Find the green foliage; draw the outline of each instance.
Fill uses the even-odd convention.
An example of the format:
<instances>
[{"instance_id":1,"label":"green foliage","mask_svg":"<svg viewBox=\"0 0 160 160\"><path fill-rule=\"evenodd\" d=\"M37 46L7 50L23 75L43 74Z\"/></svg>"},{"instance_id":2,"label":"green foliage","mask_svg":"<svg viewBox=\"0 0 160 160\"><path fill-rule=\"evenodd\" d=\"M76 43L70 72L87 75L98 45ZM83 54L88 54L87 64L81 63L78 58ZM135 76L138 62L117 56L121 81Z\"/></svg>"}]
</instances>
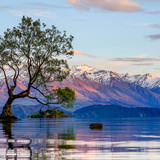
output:
<instances>
[{"instance_id":1,"label":"green foliage","mask_svg":"<svg viewBox=\"0 0 160 160\"><path fill-rule=\"evenodd\" d=\"M63 113L63 112L56 109L53 109L49 110L49 109L45 111L40 111L42 112L38 114L37 112L36 112L32 115L28 117L35 118L68 118L69 116Z\"/></svg>"},{"instance_id":2,"label":"green foliage","mask_svg":"<svg viewBox=\"0 0 160 160\"><path fill-rule=\"evenodd\" d=\"M6 76L5 80L7 85L8 91L9 96L13 101L18 98L22 98L26 97L37 100L40 103L45 105L54 104L62 104L63 107L73 107L73 103L75 100L75 94L73 90L67 87L64 89L59 88L57 89L50 89L50 82L61 81L67 77L69 73L69 67L66 58L71 58L73 54L72 48L73 35L67 36L66 31L60 32L53 24L51 28L46 28L46 24L41 23L39 19L34 21L29 17L24 17L23 15L21 23L17 27L13 27L13 29L7 29L3 36L0 37L0 69L2 69L5 76L5 69L8 68L12 69L14 73L13 78L13 82L9 83L9 82ZM13 92L17 86L17 82L21 69L28 79L27 89L19 93L14 95ZM30 94L31 90L36 90L39 94L39 96L36 95L32 96ZM47 103L41 99L46 99Z\"/></svg>"},{"instance_id":3,"label":"green foliage","mask_svg":"<svg viewBox=\"0 0 160 160\"><path fill-rule=\"evenodd\" d=\"M68 87L63 88L65 89L58 88L57 91L57 93L58 99L62 101L62 107L64 107L69 108L69 107L73 108L73 103L76 99L75 95L75 91L74 91Z\"/></svg>"},{"instance_id":4,"label":"green foliage","mask_svg":"<svg viewBox=\"0 0 160 160\"><path fill-rule=\"evenodd\" d=\"M73 145L58 145L58 148L61 149L66 149L64 150L69 149L75 149L75 146Z\"/></svg>"},{"instance_id":5,"label":"green foliage","mask_svg":"<svg viewBox=\"0 0 160 160\"><path fill-rule=\"evenodd\" d=\"M37 116L39 114L36 112L34 112L33 116Z\"/></svg>"},{"instance_id":6,"label":"green foliage","mask_svg":"<svg viewBox=\"0 0 160 160\"><path fill-rule=\"evenodd\" d=\"M62 34L54 25L50 29L45 27L47 26L46 25L40 23L40 20L34 21L31 18L27 17L23 17L21 22L18 27L14 27L11 31L11 29L7 29L7 30L4 34L4 38L1 38L2 43L5 44L4 56L8 57L7 58L5 62L6 66L9 62L13 62L15 58L16 61L22 65L23 70L27 70L28 68L28 61L32 62L29 67L30 67L31 76L35 76L37 77L36 81L40 86L44 83L49 82L50 78L54 75L55 80L63 81L62 80L69 74L68 70L62 71L62 68L66 68L68 69L68 65L66 60L62 60L55 58L60 55L65 55L69 56L73 55L73 51L68 51L72 49L72 45L71 43L73 39L73 35L68 37L67 38L65 30ZM1 43L0 47L1 49L3 45ZM22 60L23 58L23 62L22 64Z\"/></svg>"},{"instance_id":7,"label":"green foliage","mask_svg":"<svg viewBox=\"0 0 160 160\"><path fill-rule=\"evenodd\" d=\"M65 130L63 133L59 134L58 135L58 139L69 140L75 140L75 134L73 130L73 129L69 130Z\"/></svg>"}]
</instances>

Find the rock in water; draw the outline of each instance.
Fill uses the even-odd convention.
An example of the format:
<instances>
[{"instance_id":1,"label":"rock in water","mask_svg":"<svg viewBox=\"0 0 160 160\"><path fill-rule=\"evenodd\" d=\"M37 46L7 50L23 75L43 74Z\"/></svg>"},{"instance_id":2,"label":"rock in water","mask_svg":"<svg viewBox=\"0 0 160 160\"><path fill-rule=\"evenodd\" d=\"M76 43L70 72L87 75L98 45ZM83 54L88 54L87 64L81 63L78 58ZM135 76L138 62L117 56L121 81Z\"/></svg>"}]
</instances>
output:
<instances>
[{"instance_id":1,"label":"rock in water","mask_svg":"<svg viewBox=\"0 0 160 160\"><path fill-rule=\"evenodd\" d=\"M101 123L92 123L94 124L90 124L90 128L93 129L103 129L103 124Z\"/></svg>"}]
</instances>

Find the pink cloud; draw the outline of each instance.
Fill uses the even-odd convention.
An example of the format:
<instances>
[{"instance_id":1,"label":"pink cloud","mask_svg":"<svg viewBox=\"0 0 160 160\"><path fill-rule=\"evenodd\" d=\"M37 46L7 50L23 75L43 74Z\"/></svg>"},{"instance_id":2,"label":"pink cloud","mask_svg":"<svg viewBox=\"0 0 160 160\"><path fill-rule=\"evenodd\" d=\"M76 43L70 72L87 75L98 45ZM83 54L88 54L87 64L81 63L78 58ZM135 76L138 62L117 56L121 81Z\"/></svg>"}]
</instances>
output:
<instances>
[{"instance_id":1,"label":"pink cloud","mask_svg":"<svg viewBox=\"0 0 160 160\"><path fill-rule=\"evenodd\" d=\"M74 54L77 55L82 55L93 58L95 58L97 57L89 54L87 54L81 51L75 50L73 50Z\"/></svg>"},{"instance_id":2,"label":"pink cloud","mask_svg":"<svg viewBox=\"0 0 160 160\"><path fill-rule=\"evenodd\" d=\"M66 0L68 3L79 9L84 10L88 10L93 7L96 8L97 8L108 11L126 12L137 12L142 11L142 9L139 3L129 0Z\"/></svg>"}]
</instances>

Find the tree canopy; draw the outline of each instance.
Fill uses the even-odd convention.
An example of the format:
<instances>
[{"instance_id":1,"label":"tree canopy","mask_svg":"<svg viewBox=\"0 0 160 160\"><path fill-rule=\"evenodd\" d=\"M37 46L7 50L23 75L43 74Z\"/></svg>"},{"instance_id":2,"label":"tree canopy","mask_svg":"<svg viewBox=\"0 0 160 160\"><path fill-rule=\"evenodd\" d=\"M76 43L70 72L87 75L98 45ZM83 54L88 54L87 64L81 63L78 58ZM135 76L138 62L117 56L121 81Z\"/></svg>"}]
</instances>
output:
<instances>
[{"instance_id":1,"label":"tree canopy","mask_svg":"<svg viewBox=\"0 0 160 160\"><path fill-rule=\"evenodd\" d=\"M54 25L50 28L46 28L45 24L40 22L40 20L33 21L32 18L23 16L21 23L17 27L13 27L13 29L8 29L5 31L3 36L0 36L0 69L2 70L7 88L8 94L8 100L5 106L12 103L15 99L19 98L23 98L27 97L31 99L34 99L40 103L45 105L54 104L62 104L63 106L72 107L73 103L75 100L75 92L71 89L67 87L63 88L59 88L54 86L50 86L50 82L61 81L67 77L69 73L69 67L67 61L64 57L71 58L73 54L72 47L73 35L67 36L66 31L60 32ZM17 82L19 77L22 72L25 76L27 81L26 89L20 92L15 94L14 91L17 86ZM7 75L6 71L8 68L12 70L14 74L13 73L12 81L9 81ZM45 101L38 97L30 94L33 89L46 100Z\"/></svg>"}]
</instances>

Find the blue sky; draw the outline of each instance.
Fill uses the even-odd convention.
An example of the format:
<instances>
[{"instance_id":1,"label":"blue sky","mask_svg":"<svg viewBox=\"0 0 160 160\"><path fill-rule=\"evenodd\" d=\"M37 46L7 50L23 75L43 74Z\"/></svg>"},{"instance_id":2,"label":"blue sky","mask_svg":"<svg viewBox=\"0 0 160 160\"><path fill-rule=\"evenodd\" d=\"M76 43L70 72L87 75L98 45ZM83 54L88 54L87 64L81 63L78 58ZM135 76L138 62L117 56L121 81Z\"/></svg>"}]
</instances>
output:
<instances>
[{"instance_id":1,"label":"blue sky","mask_svg":"<svg viewBox=\"0 0 160 160\"><path fill-rule=\"evenodd\" d=\"M6 29L17 25L20 22L23 15L32 17L34 19L40 18L42 22L46 23L49 28L53 24L60 30L66 30L68 34L72 34L75 38L73 44L76 55L69 62L70 65L83 64L87 64L97 68L109 70L124 73L128 72L132 74L146 73L150 72L156 75L160 75L160 12L159 5L160 7L160 0L143 0L139 1L125 0L45 0L47 1L39 0L0 0L0 18L1 22L0 29L1 36Z\"/></svg>"}]
</instances>

